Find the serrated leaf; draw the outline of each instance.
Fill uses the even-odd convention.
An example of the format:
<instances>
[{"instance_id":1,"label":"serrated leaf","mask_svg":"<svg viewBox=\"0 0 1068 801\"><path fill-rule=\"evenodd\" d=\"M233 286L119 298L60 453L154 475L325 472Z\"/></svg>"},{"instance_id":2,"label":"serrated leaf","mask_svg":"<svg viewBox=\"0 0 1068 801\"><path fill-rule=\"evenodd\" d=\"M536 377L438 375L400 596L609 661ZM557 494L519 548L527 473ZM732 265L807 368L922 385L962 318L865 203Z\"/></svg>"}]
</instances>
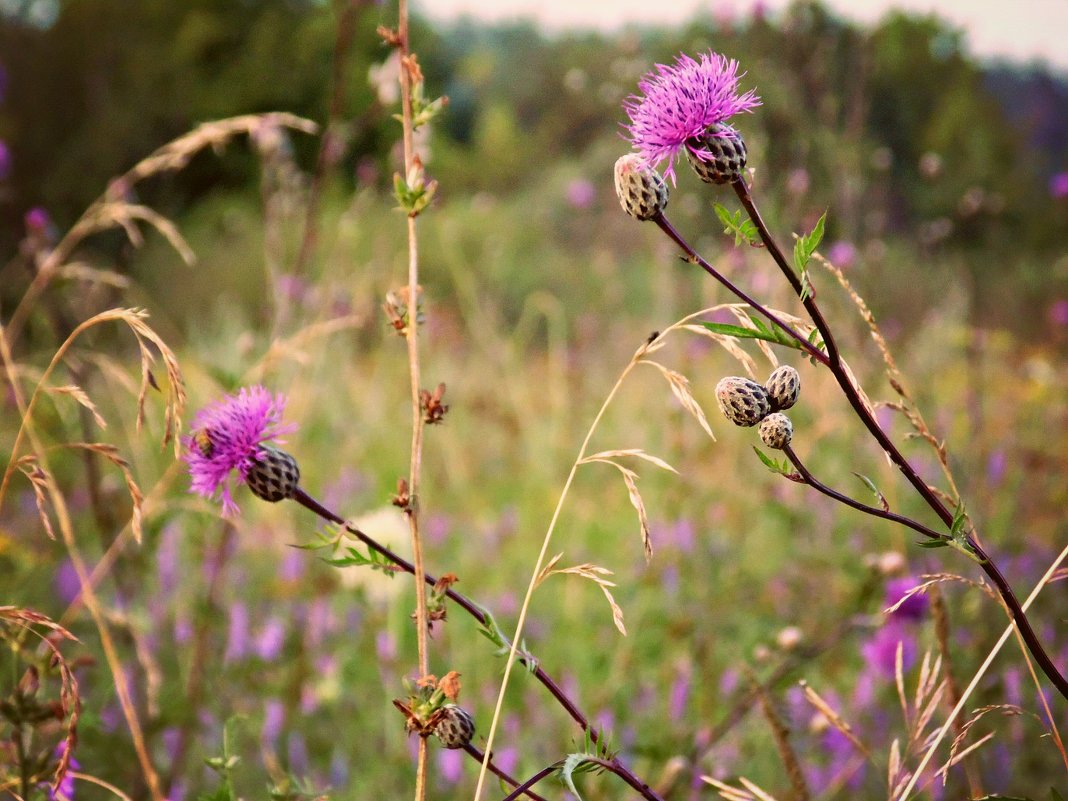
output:
<instances>
[{"instance_id":1,"label":"serrated leaf","mask_svg":"<svg viewBox=\"0 0 1068 801\"><path fill-rule=\"evenodd\" d=\"M743 218L742 210L738 210L732 213L719 203L714 203L713 207L718 218L724 226L724 234L733 235L735 247L745 241L748 244L754 244L758 238L758 232L754 223L747 218Z\"/></svg>"},{"instance_id":2,"label":"serrated leaf","mask_svg":"<svg viewBox=\"0 0 1068 801\"><path fill-rule=\"evenodd\" d=\"M781 475L787 476L792 472L789 465L785 460L781 464L767 455L758 446L752 446L754 450L764 465L772 472Z\"/></svg>"}]
</instances>

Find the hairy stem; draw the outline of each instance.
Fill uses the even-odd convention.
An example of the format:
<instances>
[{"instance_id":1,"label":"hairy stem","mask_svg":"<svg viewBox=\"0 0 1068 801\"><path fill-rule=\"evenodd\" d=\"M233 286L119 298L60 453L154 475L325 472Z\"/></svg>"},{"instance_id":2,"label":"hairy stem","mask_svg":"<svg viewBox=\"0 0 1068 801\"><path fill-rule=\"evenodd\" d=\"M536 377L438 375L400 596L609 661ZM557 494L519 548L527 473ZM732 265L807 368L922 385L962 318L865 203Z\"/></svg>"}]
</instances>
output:
<instances>
[{"instance_id":1,"label":"hairy stem","mask_svg":"<svg viewBox=\"0 0 1068 801\"><path fill-rule=\"evenodd\" d=\"M409 501L405 509L411 536L416 597L416 621L419 676L430 674L428 648L428 616L422 546L419 524L419 499L424 423L420 401L421 380L418 341L418 315L419 265L415 214L410 214L407 219L408 253L408 324L405 330L409 365L412 414L412 429L408 489ZM399 0L398 14L397 45L401 61L400 74L402 113L402 131L405 173L409 175L415 162L413 138L412 74L409 68L410 53L408 0ZM427 751L425 738L420 738L416 778L415 801L423 801L426 793Z\"/></svg>"},{"instance_id":2,"label":"hairy stem","mask_svg":"<svg viewBox=\"0 0 1068 801\"><path fill-rule=\"evenodd\" d=\"M813 293L805 294L800 280L791 267L762 218L746 183L740 178L733 181L732 186L751 220L757 228L766 248L795 291L823 339L829 360L826 365L834 376L857 416L911 485L948 528L953 526L954 515L909 463L882 429L860 394L842 358L829 326L817 304ZM1020 630L1021 636L1045 674L1064 698L1068 699L1068 682L1055 665L1035 633L1019 601L1008 582L972 533L967 533L966 540L968 547L977 558L983 570L994 584Z\"/></svg>"}]
</instances>

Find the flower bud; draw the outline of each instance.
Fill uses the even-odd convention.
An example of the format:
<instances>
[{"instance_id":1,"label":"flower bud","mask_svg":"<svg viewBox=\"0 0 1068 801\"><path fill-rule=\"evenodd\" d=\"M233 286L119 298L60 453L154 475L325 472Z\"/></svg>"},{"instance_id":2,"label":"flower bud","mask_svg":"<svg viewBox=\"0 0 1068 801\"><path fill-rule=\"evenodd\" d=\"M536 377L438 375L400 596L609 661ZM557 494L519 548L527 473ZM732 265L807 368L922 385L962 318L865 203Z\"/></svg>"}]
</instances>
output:
<instances>
[{"instance_id":1,"label":"flower bud","mask_svg":"<svg viewBox=\"0 0 1068 801\"><path fill-rule=\"evenodd\" d=\"M771 404L772 411L778 411L790 408L796 403L800 390L800 376L796 369L788 365L782 365L773 371L765 385Z\"/></svg>"},{"instance_id":2,"label":"flower bud","mask_svg":"<svg viewBox=\"0 0 1068 801\"><path fill-rule=\"evenodd\" d=\"M731 376L718 381L715 392L720 409L726 418L736 425L746 427L755 425L771 412L771 407L767 392L763 386L748 378Z\"/></svg>"},{"instance_id":3,"label":"flower bud","mask_svg":"<svg viewBox=\"0 0 1068 801\"><path fill-rule=\"evenodd\" d=\"M649 220L663 212L667 205L669 193L667 185L663 178L636 154L629 154L621 157L615 162L614 175L616 192L623 210L628 214L640 220Z\"/></svg>"},{"instance_id":4,"label":"flower bud","mask_svg":"<svg viewBox=\"0 0 1068 801\"><path fill-rule=\"evenodd\" d=\"M772 449L781 450L791 443L793 428L792 423L786 415L780 412L770 414L761 421L758 430L760 436L765 445Z\"/></svg>"},{"instance_id":5,"label":"flower bud","mask_svg":"<svg viewBox=\"0 0 1068 801\"><path fill-rule=\"evenodd\" d=\"M261 451L262 455L253 462L246 477L246 482L253 493L258 497L269 502L277 502L290 497L298 486L300 475L299 467L294 457L284 451L268 446L262 446Z\"/></svg>"},{"instance_id":6,"label":"flower bud","mask_svg":"<svg viewBox=\"0 0 1068 801\"><path fill-rule=\"evenodd\" d=\"M475 729L474 720L468 712L456 704L447 704L438 711L439 717L433 728L433 733L446 749L459 749L471 742Z\"/></svg>"},{"instance_id":7,"label":"flower bud","mask_svg":"<svg viewBox=\"0 0 1068 801\"><path fill-rule=\"evenodd\" d=\"M739 133L731 127L723 123L716 123L706 129L704 133L688 140L685 150L689 162L703 182L717 184L726 184L740 178L747 161L747 151L743 140Z\"/></svg>"}]
</instances>

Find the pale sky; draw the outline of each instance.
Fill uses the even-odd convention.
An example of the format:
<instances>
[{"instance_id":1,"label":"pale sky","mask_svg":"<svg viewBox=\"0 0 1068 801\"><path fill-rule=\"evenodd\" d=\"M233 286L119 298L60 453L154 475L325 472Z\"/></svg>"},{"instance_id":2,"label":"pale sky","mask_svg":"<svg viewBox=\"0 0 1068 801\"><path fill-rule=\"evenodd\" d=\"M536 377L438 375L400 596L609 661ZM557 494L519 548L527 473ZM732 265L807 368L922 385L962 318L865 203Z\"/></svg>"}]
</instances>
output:
<instances>
[{"instance_id":1,"label":"pale sky","mask_svg":"<svg viewBox=\"0 0 1068 801\"><path fill-rule=\"evenodd\" d=\"M969 52L980 57L1002 57L1017 61L1043 60L1062 71L1068 71L1068 0L893 0L824 0L837 14L856 21L874 22L891 8L936 13L964 31ZM498 21L530 18L554 30L574 26L595 27L609 29L631 22L670 25L692 18L696 14L748 14L757 0L581 0L416 0L420 8L431 16L446 20L465 13L481 19ZM773 14L788 5L788 0L765 0L762 5Z\"/></svg>"}]
</instances>

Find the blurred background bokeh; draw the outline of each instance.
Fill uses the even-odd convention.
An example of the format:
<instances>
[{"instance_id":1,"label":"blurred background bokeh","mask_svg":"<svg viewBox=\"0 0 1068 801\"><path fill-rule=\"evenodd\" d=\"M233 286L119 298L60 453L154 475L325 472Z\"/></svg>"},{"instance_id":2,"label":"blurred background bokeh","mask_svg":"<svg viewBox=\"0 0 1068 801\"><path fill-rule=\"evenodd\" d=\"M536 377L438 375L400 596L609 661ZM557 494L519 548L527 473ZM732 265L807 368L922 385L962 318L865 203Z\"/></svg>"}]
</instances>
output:
<instances>
[{"instance_id":1,"label":"blurred background bokeh","mask_svg":"<svg viewBox=\"0 0 1068 801\"><path fill-rule=\"evenodd\" d=\"M424 504L431 570L457 572L461 590L490 607L509 632L555 500L587 427L627 360L647 336L689 313L733 299L682 261L657 231L622 215L612 189L612 164L624 151L622 101L655 63L712 49L738 59L764 106L736 121L749 147L754 193L782 244L829 212L823 251L868 302L937 438L945 438L959 491L1014 586L1024 595L1064 544L1068 432L1068 80L1062 66L975 58L966 31L936 16L890 9L874 23L847 22L817 2L708 13L674 25L544 30L532 23L416 16L411 35L430 95L450 102L417 143L439 194L420 222L426 384L447 383L448 422L428 433ZM28 388L76 324L111 306L140 306L180 358L193 409L251 381L289 394L290 443L309 491L402 550L406 533L388 500L409 461L406 351L381 310L386 292L406 282L405 224L390 193L399 164L396 63L374 30L396 22L395 4L312 0L0 0L0 318L6 323L33 279L36 262L102 193L152 208L173 222L197 258L190 265L151 227L137 243L119 228L87 238L70 260L117 276L104 282L66 274L31 309L13 355ZM613 569L630 636L620 639L597 587L565 576L536 596L527 644L612 735L615 746L672 799L716 797L697 777L747 775L775 792L788 786L767 726L745 701L746 669L768 679L818 798L882 797L887 753L903 731L886 626L907 643L908 674L936 640L926 606L895 622L881 617L893 582L947 569L977 579L976 567L952 551L918 551L910 534L829 504L768 473L751 453L752 433L730 430L715 411L715 381L741 367L707 340L675 335L662 361L687 375L720 440L709 441L653 370L630 377L596 436L594 448L643 448L674 464L681 476L640 469L658 555L647 568L625 487L608 469L582 468L554 550ZM85 387L112 425L101 432L69 401L42 403L39 424L50 443L101 439L117 443L149 497L143 546L129 542L130 503L121 474L82 455L54 457L86 555L116 557L101 585L152 753L175 801L217 785L202 759L222 752L222 724L236 715L244 793L298 793L288 775L341 799L404 797L411 785L410 748L392 704L415 665L409 583L336 568L288 545L309 542L317 524L306 512L239 496L243 516L231 525L191 495L170 450L159 451L160 402L151 400L146 434L135 433L136 351L124 330L95 329L77 342L67 380ZM1038 793L1066 783L1019 649L1001 656L971 704L1017 703L1029 714L1000 720L974 771L989 792ZM798 449L826 482L865 495L852 470L872 477L897 510L925 515L823 374L787 353L806 382L795 419ZM34 608L59 621L79 590L63 545L45 536L29 484L15 482L0 506L0 603ZM80 768L145 798L92 621L76 607L64 620L82 640ZM766 255L724 237L711 205L733 201L681 169L667 213L709 261L773 306L798 311ZM523 777L582 745L579 733L537 685L521 675L512 685L497 755ZM148 154L205 121L275 110L315 120L330 138L267 124L132 188L111 182ZM484 736L503 664L469 621L454 612L432 640L434 672L458 669ZM1005 624L1000 608L977 589L952 581L945 587L958 680L966 682ZM894 400L880 357L848 296L821 270L816 288L872 398ZM869 765L800 699L801 676L834 701L876 754ZM1062 666L1068 657L1063 590L1057 584L1035 608L1037 628ZM437 752L430 798L464 797L476 766ZM926 479L945 487L934 456L900 414L879 412ZM11 456L20 419L7 389L0 421L0 455ZM932 782L923 797L962 797L971 780L956 768L944 793ZM619 797L611 777L583 779L586 799ZM105 790L80 783L77 798L108 798ZM97 354L107 353L128 372L99 366Z\"/></svg>"}]
</instances>

